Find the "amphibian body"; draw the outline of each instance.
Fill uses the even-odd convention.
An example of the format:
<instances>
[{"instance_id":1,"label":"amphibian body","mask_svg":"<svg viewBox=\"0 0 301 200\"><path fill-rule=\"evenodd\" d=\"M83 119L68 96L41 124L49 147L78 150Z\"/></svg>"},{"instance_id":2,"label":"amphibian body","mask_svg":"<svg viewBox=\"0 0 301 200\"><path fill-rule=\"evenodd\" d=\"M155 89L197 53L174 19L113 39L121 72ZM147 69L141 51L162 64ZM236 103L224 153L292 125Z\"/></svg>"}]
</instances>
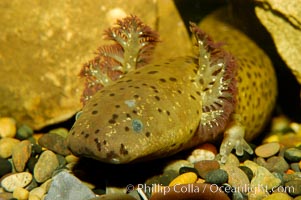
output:
<instances>
[{"instance_id":1,"label":"amphibian body","mask_svg":"<svg viewBox=\"0 0 301 200\"><path fill-rule=\"evenodd\" d=\"M192 23L190 29L196 40L197 46L197 54L179 58L173 58L147 64L147 59L139 54L151 49L136 50L136 57L128 56L127 44L145 47L158 41L155 35L150 35L150 29L144 25L135 17L131 16L119 22L119 32L115 29L111 29L106 33L120 45L100 49L100 56L87 64L84 71L89 81L90 91L95 91L95 95L86 95L86 101L81 114L73 126L67 139L68 146L74 154L93 158L105 162L118 164L153 159L167 156L202 143L214 141L224 136L220 151L223 162L234 147L239 155L245 150L252 154L252 150L243 138L249 141L255 137L265 124L273 108L276 96L276 81L273 69L269 60L260 49L242 34L234 38L238 43L241 36L244 42L241 48L251 48L253 55L250 61L247 56L237 58L224 51L222 45L213 42L211 38ZM97 70L100 60L115 65L110 67L101 67ZM136 37L147 36L134 45L135 31L140 33ZM101 84L102 89L98 91L94 89L97 84ZM140 60L144 61L143 67L136 67ZM99 76L98 71L110 72ZM120 75L118 80L110 81ZM147 30L147 35L142 31Z\"/></svg>"}]
</instances>

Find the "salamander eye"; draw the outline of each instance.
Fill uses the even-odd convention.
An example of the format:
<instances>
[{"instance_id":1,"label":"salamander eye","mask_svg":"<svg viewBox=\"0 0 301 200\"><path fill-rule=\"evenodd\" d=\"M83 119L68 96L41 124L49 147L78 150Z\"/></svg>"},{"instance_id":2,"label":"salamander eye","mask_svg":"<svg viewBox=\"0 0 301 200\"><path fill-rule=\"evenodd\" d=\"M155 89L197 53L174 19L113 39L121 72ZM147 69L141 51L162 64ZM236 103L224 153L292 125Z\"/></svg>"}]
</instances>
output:
<instances>
[{"instance_id":1,"label":"salamander eye","mask_svg":"<svg viewBox=\"0 0 301 200\"><path fill-rule=\"evenodd\" d=\"M134 119L132 122L132 127L135 132L141 132L141 131L143 128L143 123L138 119Z\"/></svg>"}]
</instances>

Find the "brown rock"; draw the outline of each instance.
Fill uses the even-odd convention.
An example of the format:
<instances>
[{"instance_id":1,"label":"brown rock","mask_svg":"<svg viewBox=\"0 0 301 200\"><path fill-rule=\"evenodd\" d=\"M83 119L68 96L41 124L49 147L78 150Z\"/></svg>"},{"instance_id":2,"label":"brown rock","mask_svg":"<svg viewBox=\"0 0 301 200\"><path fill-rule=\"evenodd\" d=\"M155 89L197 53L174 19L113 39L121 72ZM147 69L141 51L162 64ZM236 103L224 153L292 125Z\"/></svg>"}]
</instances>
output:
<instances>
[{"instance_id":1,"label":"brown rock","mask_svg":"<svg viewBox=\"0 0 301 200\"><path fill-rule=\"evenodd\" d=\"M56 155L51 151L47 150L40 155L39 159L34 168L34 178L35 178L37 182L41 183L49 179L52 175L55 169L59 166L59 162Z\"/></svg>"},{"instance_id":2,"label":"brown rock","mask_svg":"<svg viewBox=\"0 0 301 200\"><path fill-rule=\"evenodd\" d=\"M215 170L220 168L220 166L218 162L214 160L202 160L204 161L200 161L194 164L194 168L197 169L199 175L203 178L205 178L206 174L210 171Z\"/></svg>"},{"instance_id":3,"label":"brown rock","mask_svg":"<svg viewBox=\"0 0 301 200\"><path fill-rule=\"evenodd\" d=\"M23 140L14 147L12 153L12 158L15 168L17 172L21 172L24 171L26 164L31 155L32 144L31 143L29 140Z\"/></svg>"},{"instance_id":4,"label":"brown rock","mask_svg":"<svg viewBox=\"0 0 301 200\"><path fill-rule=\"evenodd\" d=\"M83 86L78 76L82 64L93 58L93 53L101 44L102 32L118 18L131 14L141 17L144 22L152 27L157 27L161 35L162 43L155 52L155 57L170 57L175 54L184 55L190 50L189 38L184 25L172 1L155 1L149 0L125 2L121 0L103 1L91 0L93 1L84 0L77 2L66 1L58 2L40 2L10 1L0 5L1 16L0 21L1 30L0 47L0 77L0 99L0 116L14 116L17 121L24 123L35 129L39 129L47 125L62 121L70 117L81 109L80 98ZM169 48L173 51L165 51Z\"/></svg>"},{"instance_id":5,"label":"brown rock","mask_svg":"<svg viewBox=\"0 0 301 200\"><path fill-rule=\"evenodd\" d=\"M38 142L41 146L46 148L56 153L66 156L71 154L70 150L68 149L65 140L65 138L57 134L55 134L49 133L51 134L46 134L39 138Z\"/></svg>"},{"instance_id":6,"label":"brown rock","mask_svg":"<svg viewBox=\"0 0 301 200\"><path fill-rule=\"evenodd\" d=\"M275 142L271 142L273 143L269 143L263 144L259 146L255 149L255 154L258 156L265 158L270 157L276 154L280 149L280 144Z\"/></svg>"}]
</instances>

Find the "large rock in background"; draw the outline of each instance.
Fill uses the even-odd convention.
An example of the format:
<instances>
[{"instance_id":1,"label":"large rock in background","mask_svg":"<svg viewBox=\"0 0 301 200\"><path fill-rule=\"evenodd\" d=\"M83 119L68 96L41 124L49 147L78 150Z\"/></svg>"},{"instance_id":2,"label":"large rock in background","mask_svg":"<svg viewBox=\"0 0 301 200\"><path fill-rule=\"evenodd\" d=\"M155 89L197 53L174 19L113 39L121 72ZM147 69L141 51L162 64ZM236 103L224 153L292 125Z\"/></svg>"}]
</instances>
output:
<instances>
[{"instance_id":1,"label":"large rock in background","mask_svg":"<svg viewBox=\"0 0 301 200\"><path fill-rule=\"evenodd\" d=\"M103 30L113 23L118 18L131 14L135 14L160 33L162 42L158 46L155 52L155 59L189 54L190 48L190 41L184 25L174 5L171 0L154 1L150 0L132 1L113 0L109 1L93 0L71 1L48 1L36 0L32 1L4 0L0 3L0 11L1 15L0 22L0 100L0 116L12 116L20 123L24 123L36 129L68 119L81 108L80 97L83 85L82 80L79 79L78 74L83 63L93 58L93 54L102 41Z\"/></svg>"},{"instance_id":2,"label":"large rock in background","mask_svg":"<svg viewBox=\"0 0 301 200\"><path fill-rule=\"evenodd\" d=\"M301 0L292 0L288 1L278 0L255 0L255 11L257 16L261 22L266 28L272 37L278 52L287 65L292 71L296 77L299 83L301 83L301 58L300 54L301 50Z\"/></svg>"}]
</instances>

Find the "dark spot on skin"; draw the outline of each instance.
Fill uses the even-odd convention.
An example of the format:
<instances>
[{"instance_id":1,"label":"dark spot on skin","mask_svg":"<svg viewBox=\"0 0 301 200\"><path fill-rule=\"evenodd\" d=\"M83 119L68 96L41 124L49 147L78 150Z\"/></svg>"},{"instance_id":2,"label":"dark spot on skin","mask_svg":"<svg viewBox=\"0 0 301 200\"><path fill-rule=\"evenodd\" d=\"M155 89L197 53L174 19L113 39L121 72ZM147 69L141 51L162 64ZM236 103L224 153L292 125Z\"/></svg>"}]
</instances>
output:
<instances>
[{"instance_id":1,"label":"dark spot on skin","mask_svg":"<svg viewBox=\"0 0 301 200\"><path fill-rule=\"evenodd\" d=\"M130 88L135 87L132 85L127 86Z\"/></svg>"},{"instance_id":2,"label":"dark spot on skin","mask_svg":"<svg viewBox=\"0 0 301 200\"><path fill-rule=\"evenodd\" d=\"M192 71L196 74L197 74L197 70L195 69Z\"/></svg>"},{"instance_id":3,"label":"dark spot on skin","mask_svg":"<svg viewBox=\"0 0 301 200\"><path fill-rule=\"evenodd\" d=\"M170 77L169 80L175 82L177 81L177 79L173 77Z\"/></svg>"},{"instance_id":4,"label":"dark spot on skin","mask_svg":"<svg viewBox=\"0 0 301 200\"><path fill-rule=\"evenodd\" d=\"M135 74L140 74L141 72L140 71L136 71Z\"/></svg>"},{"instance_id":5,"label":"dark spot on skin","mask_svg":"<svg viewBox=\"0 0 301 200\"><path fill-rule=\"evenodd\" d=\"M193 132L192 128L191 130L190 128L190 134L194 133Z\"/></svg>"},{"instance_id":6,"label":"dark spot on skin","mask_svg":"<svg viewBox=\"0 0 301 200\"><path fill-rule=\"evenodd\" d=\"M161 80L159 81L165 83L166 81L166 80L162 78L158 80Z\"/></svg>"},{"instance_id":7,"label":"dark spot on skin","mask_svg":"<svg viewBox=\"0 0 301 200\"><path fill-rule=\"evenodd\" d=\"M103 144L106 145L107 143L107 141L105 140L103 140Z\"/></svg>"},{"instance_id":8,"label":"dark spot on skin","mask_svg":"<svg viewBox=\"0 0 301 200\"><path fill-rule=\"evenodd\" d=\"M181 90L177 90L178 93L181 94L182 94L182 91Z\"/></svg>"},{"instance_id":9,"label":"dark spot on skin","mask_svg":"<svg viewBox=\"0 0 301 200\"><path fill-rule=\"evenodd\" d=\"M196 100L196 98L192 95L189 96L194 100Z\"/></svg>"},{"instance_id":10,"label":"dark spot on skin","mask_svg":"<svg viewBox=\"0 0 301 200\"><path fill-rule=\"evenodd\" d=\"M138 119L134 119L132 122L132 127L135 132L140 132L143 128L143 123Z\"/></svg>"},{"instance_id":11,"label":"dark spot on skin","mask_svg":"<svg viewBox=\"0 0 301 200\"><path fill-rule=\"evenodd\" d=\"M199 110L197 110L196 113L199 114Z\"/></svg>"},{"instance_id":12,"label":"dark spot on skin","mask_svg":"<svg viewBox=\"0 0 301 200\"><path fill-rule=\"evenodd\" d=\"M101 150L101 144L99 140L97 139L99 138L95 138L94 141L96 144L97 148L100 153Z\"/></svg>"},{"instance_id":13,"label":"dark spot on skin","mask_svg":"<svg viewBox=\"0 0 301 200\"><path fill-rule=\"evenodd\" d=\"M163 109L158 108L158 110L157 108L158 112L160 112L161 114L162 110Z\"/></svg>"},{"instance_id":14,"label":"dark spot on skin","mask_svg":"<svg viewBox=\"0 0 301 200\"><path fill-rule=\"evenodd\" d=\"M176 146L176 143L174 143L170 146L172 147Z\"/></svg>"},{"instance_id":15,"label":"dark spot on skin","mask_svg":"<svg viewBox=\"0 0 301 200\"><path fill-rule=\"evenodd\" d=\"M158 90L154 90L155 93L159 93L159 91Z\"/></svg>"},{"instance_id":16,"label":"dark spot on skin","mask_svg":"<svg viewBox=\"0 0 301 200\"><path fill-rule=\"evenodd\" d=\"M201 93L198 91L196 92L198 96L201 96Z\"/></svg>"},{"instance_id":17,"label":"dark spot on skin","mask_svg":"<svg viewBox=\"0 0 301 200\"><path fill-rule=\"evenodd\" d=\"M162 65L158 64L155 64L156 65L153 65L157 67Z\"/></svg>"},{"instance_id":18,"label":"dark spot on skin","mask_svg":"<svg viewBox=\"0 0 301 200\"><path fill-rule=\"evenodd\" d=\"M163 63L167 65L171 63L168 62Z\"/></svg>"},{"instance_id":19,"label":"dark spot on skin","mask_svg":"<svg viewBox=\"0 0 301 200\"><path fill-rule=\"evenodd\" d=\"M135 94L137 95L134 95L134 98L139 98L139 95Z\"/></svg>"},{"instance_id":20,"label":"dark spot on skin","mask_svg":"<svg viewBox=\"0 0 301 200\"><path fill-rule=\"evenodd\" d=\"M120 105L115 105L115 108L120 108Z\"/></svg>"},{"instance_id":21,"label":"dark spot on skin","mask_svg":"<svg viewBox=\"0 0 301 200\"><path fill-rule=\"evenodd\" d=\"M155 96L156 100L159 101L160 101L160 97L159 96Z\"/></svg>"},{"instance_id":22,"label":"dark spot on skin","mask_svg":"<svg viewBox=\"0 0 301 200\"><path fill-rule=\"evenodd\" d=\"M88 138L89 136L89 134L85 134L85 136L83 137Z\"/></svg>"},{"instance_id":23,"label":"dark spot on skin","mask_svg":"<svg viewBox=\"0 0 301 200\"><path fill-rule=\"evenodd\" d=\"M115 94L114 93L110 93L109 96L115 96Z\"/></svg>"},{"instance_id":24,"label":"dark spot on skin","mask_svg":"<svg viewBox=\"0 0 301 200\"><path fill-rule=\"evenodd\" d=\"M149 86L145 83L141 84L144 86Z\"/></svg>"},{"instance_id":25,"label":"dark spot on skin","mask_svg":"<svg viewBox=\"0 0 301 200\"><path fill-rule=\"evenodd\" d=\"M158 73L158 71L149 71L148 74L154 74Z\"/></svg>"},{"instance_id":26,"label":"dark spot on skin","mask_svg":"<svg viewBox=\"0 0 301 200\"><path fill-rule=\"evenodd\" d=\"M113 118L114 120L118 118L118 115L117 114L113 114L112 116L112 120Z\"/></svg>"},{"instance_id":27,"label":"dark spot on skin","mask_svg":"<svg viewBox=\"0 0 301 200\"><path fill-rule=\"evenodd\" d=\"M137 111L135 110L131 111L135 114L137 114Z\"/></svg>"},{"instance_id":28,"label":"dark spot on skin","mask_svg":"<svg viewBox=\"0 0 301 200\"><path fill-rule=\"evenodd\" d=\"M92 113L94 115L98 113L98 111L97 110L93 110Z\"/></svg>"},{"instance_id":29,"label":"dark spot on skin","mask_svg":"<svg viewBox=\"0 0 301 200\"><path fill-rule=\"evenodd\" d=\"M127 155L128 153L128 152L125 147L124 144L121 144L120 147L120 154L123 155Z\"/></svg>"},{"instance_id":30,"label":"dark spot on skin","mask_svg":"<svg viewBox=\"0 0 301 200\"><path fill-rule=\"evenodd\" d=\"M197 82L193 79L191 79L190 82L195 83L193 82Z\"/></svg>"},{"instance_id":31,"label":"dark spot on skin","mask_svg":"<svg viewBox=\"0 0 301 200\"><path fill-rule=\"evenodd\" d=\"M166 112L169 117L170 113L169 110L168 112L167 110Z\"/></svg>"},{"instance_id":32,"label":"dark spot on skin","mask_svg":"<svg viewBox=\"0 0 301 200\"><path fill-rule=\"evenodd\" d=\"M140 87L138 86L133 87L136 89L140 89Z\"/></svg>"},{"instance_id":33,"label":"dark spot on skin","mask_svg":"<svg viewBox=\"0 0 301 200\"><path fill-rule=\"evenodd\" d=\"M128 113L126 113L126 117L129 118L131 118L131 115Z\"/></svg>"},{"instance_id":34,"label":"dark spot on skin","mask_svg":"<svg viewBox=\"0 0 301 200\"><path fill-rule=\"evenodd\" d=\"M95 104L93 104L94 107L98 105L96 102Z\"/></svg>"},{"instance_id":35,"label":"dark spot on skin","mask_svg":"<svg viewBox=\"0 0 301 200\"><path fill-rule=\"evenodd\" d=\"M149 86L153 89L158 89L154 86Z\"/></svg>"},{"instance_id":36,"label":"dark spot on skin","mask_svg":"<svg viewBox=\"0 0 301 200\"><path fill-rule=\"evenodd\" d=\"M129 131L130 130L129 127L126 126L125 129L125 131Z\"/></svg>"},{"instance_id":37,"label":"dark spot on skin","mask_svg":"<svg viewBox=\"0 0 301 200\"><path fill-rule=\"evenodd\" d=\"M94 133L97 134L100 132L99 128L98 130L97 128Z\"/></svg>"},{"instance_id":38,"label":"dark spot on skin","mask_svg":"<svg viewBox=\"0 0 301 200\"><path fill-rule=\"evenodd\" d=\"M202 85L204 85L204 81L201 77L199 80L199 83Z\"/></svg>"},{"instance_id":39,"label":"dark spot on skin","mask_svg":"<svg viewBox=\"0 0 301 200\"><path fill-rule=\"evenodd\" d=\"M124 88L120 88L120 90L124 90Z\"/></svg>"},{"instance_id":40,"label":"dark spot on skin","mask_svg":"<svg viewBox=\"0 0 301 200\"><path fill-rule=\"evenodd\" d=\"M113 119L110 119L108 122L111 124L115 124L117 122Z\"/></svg>"},{"instance_id":41,"label":"dark spot on skin","mask_svg":"<svg viewBox=\"0 0 301 200\"><path fill-rule=\"evenodd\" d=\"M150 136L150 132L146 132L145 134L147 138L148 137Z\"/></svg>"},{"instance_id":42,"label":"dark spot on skin","mask_svg":"<svg viewBox=\"0 0 301 200\"><path fill-rule=\"evenodd\" d=\"M125 82L131 82L133 80L130 79Z\"/></svg>"},{"instance_id":43,"label":"dark spot on skin","mask_svg":"<svg viewBox=\"0 0 301 200\"><path fill-rule=\"evenodd\" d=\"M81 131L81 135L84 135L84 131Z\"/></svg>"},{"instance_id":44,"label":"dark spot on skin","mask_svg":"<svg viewBox=\"0 0 301 200\"><path fill-rule=\"evenodd\" d=\"M71 135L75 135L75 131L72 131Z\"/></svg>"}]
</instances>

